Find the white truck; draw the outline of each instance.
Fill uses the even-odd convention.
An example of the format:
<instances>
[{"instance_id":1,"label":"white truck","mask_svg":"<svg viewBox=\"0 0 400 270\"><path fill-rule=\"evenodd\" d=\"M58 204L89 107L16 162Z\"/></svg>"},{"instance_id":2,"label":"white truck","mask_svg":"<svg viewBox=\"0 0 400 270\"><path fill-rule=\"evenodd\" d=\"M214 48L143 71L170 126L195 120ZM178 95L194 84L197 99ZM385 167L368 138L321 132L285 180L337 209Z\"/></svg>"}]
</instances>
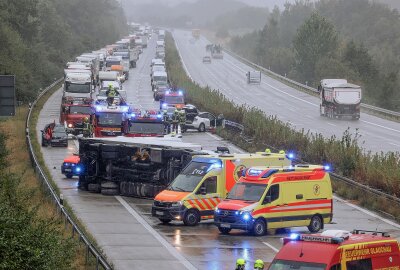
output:
<instances>
[{"instance_id":1,"label":"white truck","mask_svg":"<svg viewBox=\"0 0 400 270\"><path fill-rule=\"evenodd\" d=\"M246 73L247 83L248 84L261 84L261 72L259 71L249 71Z\"/></svg>"},{"instance_id":2,"label":"white truck","mask_svg":"<svg viewBox=\"0 0 400 270\"><path fill-rule=\"evenodd\" d=\"M320 115L330 118L335 118L350 117L353 119L360 119L360 108L362 93L361 87L357 85L349 83L344 79L325 79L321 81L318 90L320 94Z\"/></svg>"},{"instance_id":3,"label":"white truck","mask_svg":"<svg viewBox=\"0 0 400 270\"><path fill-rule=\"evenodd\" d=\"M153 92L156 89L158 81L164 84L166 84L168 83L168 79L167 74L165 71L155 71L152 76L152 81L151 79L152 87Z\"/></svg>"},{"instance_id":4,"label":"white truck","mask_svg":"<svg viewBox=\"0 0 400 270\"><path fill-rule=\"evenodd\" d=\"M84 98L92 98L93 87L92 84L92 79L90 74L71 72L66 71L65 78L63 94L63 97Z\"/></svg>"},{"instance_id":5,"label":"white truck","mask_svg":"<svg viewBox=\"0 0 400 270\"><path fill-rule=\"evenodd\" d=\"M119 73L116 71L101 71L99 74L99 79L101 86L103 81L118 81L116 82L120 83Z\"/></svg>"}]
</instances>

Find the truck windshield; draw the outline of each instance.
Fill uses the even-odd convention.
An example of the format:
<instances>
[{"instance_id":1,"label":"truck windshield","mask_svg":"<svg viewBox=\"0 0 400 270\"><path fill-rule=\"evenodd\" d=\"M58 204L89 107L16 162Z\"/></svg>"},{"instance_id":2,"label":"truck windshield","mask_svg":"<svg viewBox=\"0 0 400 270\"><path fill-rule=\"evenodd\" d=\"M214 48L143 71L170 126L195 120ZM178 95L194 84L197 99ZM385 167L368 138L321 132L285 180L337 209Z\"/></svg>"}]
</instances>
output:
<instances>
[{"instance_id":1,"label":"truck windshield","mask_svg":"<svg viewBox=\"0 0 400 270\"><path fill-rule=\"evenodd\" d=\"M165 103L170 104L182 104L184 103L184 99L183 96L165 96Z\"/></svg>"},{"instance_id":2,"label":"truck windshield","mask_svg":"<svg viewBox=\"0 0 400 270\"><path fill-rule=\"evenodd\" d=\"M162 81L163 82L167 82L167 77L163 76L155 76L154 75L153 80L157 82Z\"/></svg>"},{"instance_id":3,"label":"truck windshield","mask_svg":"<svg viewBox=\"0 0 400 270\"><path fill-rule=\"evenodd\" d=\"M172 183L168 189L169 190L187 192L193 192L194 190L202 180L204 175L208 172L209 168L213 165L212 163L198 162L191 162L175 179Z\"/></svg>"},{"instance_id":4,"label":"truck windshield","mask_svg":"<svg viewBox=\"0 0 400 270\"><path fill-rule=\"evenodd\" d=\"M90 83L80 84L76 84L68 82L66 82L66 92L73 93L90 93L91 91Z\"/></svg>"},{"instance_id":5,"label":"truck windshield","mask_svg":"<svg viewBox=\"0 0 400 270\"><path fill-rule=\"evenodd\" d=\"M316 263L305 262L301 262L285 260L274 260L271 265L269 269L270 270L290 270L294 269L299 270L322 270L326 269L326 264Z\"/></svg>"},{"instance_id":6,"label":"truck windshield","mask_svg":"<svg viewBox=\"0 0 400 270\"><path fill-rule=\"evenodd\" d=\"M137 123L133 122L129 128L129 133L142 134L157 134L162 135L164 132L164 124L162 123L157 122L153 123Z\"/></svg>"},{"instance_id":7,"label":"truck windshield","mask_svg":"<svg viewBox=\"0 0 400 270\"><path fill-rule=\"evenodd\" d=\"M92 113L91 107L87 106L71 106L69 112L71 114L83 114L88 115Z\"/></svg>"},{"instance_id":8,"label":"truck windshield","mask_svg":"<svg viewBox=\"0 0 400 270\"><path fill-rule=\"evenodd\" d=\"M235 185L229 193L227 197L227 199L237 200L248 201L252 201L256 202L259 201L267 186L267 185L263 184L243 183L236 183Z\"/></svg>"},{"instance_id":9,"label":"truck windshield","mask_svg":"<svg viewBox=\"0 0 400 270\"><path fill-rule=\"evenodd\" d=\"M97 119L98 126L114 126L121 127L123 115L122 113L97 113L96 117Z\"/></svg>"}]
</instances>

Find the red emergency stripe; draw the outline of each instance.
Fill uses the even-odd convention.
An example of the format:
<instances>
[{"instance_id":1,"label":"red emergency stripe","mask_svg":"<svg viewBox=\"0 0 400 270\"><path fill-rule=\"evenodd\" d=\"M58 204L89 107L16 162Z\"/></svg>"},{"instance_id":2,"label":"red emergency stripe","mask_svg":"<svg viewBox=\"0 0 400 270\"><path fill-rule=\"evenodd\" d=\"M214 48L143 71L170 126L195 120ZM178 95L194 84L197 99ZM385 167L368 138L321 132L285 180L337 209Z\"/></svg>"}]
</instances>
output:
<instances>
[{"instance_id":1,"label":"red emergency stripe","mask_svg":"<svg viewBox=\"0 0 400 270\"><path fill-rule=\"evenodd\" d=\"M328 203L332 204L332 200L318 200L316 201L302 202L289 204L286 206L275 206L267 207L260 209L257 210L253 212L253 216L256 215L270 213L292 212L307 211L311 210L324 209L331 209L331 205L327 206L324 206L312 207L313 205L322 204L328 204ZM302 205L306 206L310 206L310 207L295 209L284 209L285 207L298 206L302 206Z\"/></svg>"},{"instance_id":2,"label":"red emergency stripe","mask_svg":"<svg viewBox=\"0 0 400 270\"><path fill-rule=\"evenodd\" d=\"M199 200L197 198L195 201L194 199L194 203L199 207L196 207L201 209L199 210L206 210Z\"/></svg>"},{"instance_id":3,"label":"red emergency stripe","mask_svg":"<svg viewBox=\"0 0 400 270\"><path fill-rule=\"evenodd\" d=\"M192 200L187 200L187 201L192 207L197 209L198 207L194 204Z\"/></svg>"},{"instance_id":4,"label":"red emergency stripe","mask_svg":"<svg viewBox=\"0 0 400 270\"><path fill-rule=\"evenodd\" d=\"M212 203L209 204L210 200L209 202L209 199L201 199L202 201L206 206L208 210L215 208L209 205Z\"/></svg>"}]
</instances>

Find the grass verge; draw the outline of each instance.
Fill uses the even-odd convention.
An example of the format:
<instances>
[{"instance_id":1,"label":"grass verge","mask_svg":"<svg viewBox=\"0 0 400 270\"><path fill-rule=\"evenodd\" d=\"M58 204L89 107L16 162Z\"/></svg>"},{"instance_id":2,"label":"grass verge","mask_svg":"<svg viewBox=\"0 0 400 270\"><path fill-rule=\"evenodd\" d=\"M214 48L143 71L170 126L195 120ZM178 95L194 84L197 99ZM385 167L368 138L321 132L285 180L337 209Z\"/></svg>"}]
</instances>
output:
<instances>
[{"instance_id":1,"label":"grass verge","mask_svg":"<svg viewBox=\"0 0 400 270\"><path fill-rule=\"evenodd\" d=\"M222 114L228 119L243 124L245 128L244 137L253 138L250 144L239 135L219 129L218 134L250 152L261 151L266 147L278 149L284 149L296 152L299 159L316 164L330 163L336 173L354 180L362 184L395 196L400 197L400 154L391 152L387 153L377 153L365 152L359 145L360 138L358 134L353 135L347 130L340 139L334 136L326 138L319 134L315 134L305 130L296 131L290 124L280 121L276 116L268 115L258 108L245 106L238 106L217 90L206 87L202 87L191 81L184 70L172 36L168 34L166 40L166 63L169 77L173 84L185 89L188 102L195 104L202 110L211 112L217 115ZM358 200L360 204L374 210L388 213L393 219L400 220L400 205L391 203L387 201L340 182L335 187L338 194L346 198Z\"/></svg>"}]
</instances>

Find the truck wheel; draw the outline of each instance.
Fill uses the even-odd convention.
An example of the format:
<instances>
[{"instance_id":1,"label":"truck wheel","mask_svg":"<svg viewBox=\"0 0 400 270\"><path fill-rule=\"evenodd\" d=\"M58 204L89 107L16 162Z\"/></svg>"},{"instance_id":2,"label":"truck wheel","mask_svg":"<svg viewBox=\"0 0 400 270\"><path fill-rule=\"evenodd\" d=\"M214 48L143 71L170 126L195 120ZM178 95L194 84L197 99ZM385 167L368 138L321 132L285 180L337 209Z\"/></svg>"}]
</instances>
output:
<instances>
[{"instance_id":1,"label":"truck wheel","mask_svg":"<svg viewBox=\"0 0 400 270\"><path fill-rule=\"evenodd\" d=\"M257 219L254 223L252 231L252 234L255 236L261 236L265 235L266 231L266 223L261 219Z\"/></svg>"},{"instance_id":2,"label":"truck wheel","mask_svg":"<svg viewBox=\"0 0 400 270\"><path fill-rule=\"evenodd\" d=\"M194 209L191 209L187 211L184 216L183 221L186 226L194 226L198 224L200 220L200 215L198 211Z\"/></svg>"},{"instance_id":3,"label":"truck wheel","mask_svg":"<svg viewBox=\"0 0 400 270\"><path fill-rule=\"evenodd\" d=\"M119 190L117 189L111 189L105 188L107 189L102 188L101 191L101 193L102 195L111 196L119 195Z\"/></svg>"},{"instance_id":4,"label":"truck wheel","mask_svg":"<svg viewBox=\"0 0 400 270\"><path fill-rule=\"evenodd\" d=\"M171 219L167 219L159 218L159 219L163 224L167 224L171 222L172 220Z\"/></svg>"},{"instance_id":5,"label":"truck wheel","mask_svg":"<svg viewBox=\"0 0 400 270\"><path fill-rule=\"evenodd\" d=\"M229 234L232 229L230 228L226 228L218 227L218 228L221 233L221 234L225 235Z\"/></svg>"},{"instance_id":6,"label":"truck wheel","mask_svg":"<svg viewBox=\"0 0 400 270\"><path fill-rule=\"evenodd\" d=\"M322 218L318 215L314 215L311 219L310 223L308 227L309 231L312 233L316 233L320 231L323 227L323 222Z\"/></svg>"},{"instance_id":7,"label":"truck wheel","mask_svg":"<svg viewBox=\"0 0 400 270\"><path fill-rule=\"evenodd\" d=\"M88 187L88 191L91 192L95 193L99 193L101 192L101 188L99 184L89 184Z\"/></svg>"},{"instance_id":8,"label":"truck wheel","mask_svg":"<svg viewBox=\"0 0 400 270\"><path fill-rule=\"evenodd\" d=\"M73 178L73 174L71 173L69 173L64 176L67 176L65 177L69 179Z\"/></svg>"},{"instance_id":9,"label":"truck wheel","mask_svg":"<svg viewBox=\"0 0 400 270\"><path fill-rule=\"evenodd\" d=\"M206 131L205 124L203 123L201 123L198 129L199 132L205 132Z\"/></svg>"},{"instance_id":10,"label":"truck wheel","mask_svg":"<svg viewBox=\"0 0 400 270\"><path fill-rule=\"evenodd\" d=\"M104 189L117 189L119 188L118 184L117 184L114 182L108 181L103 182L101 184L101 188Z\"/></svg>"}]
</instances>

